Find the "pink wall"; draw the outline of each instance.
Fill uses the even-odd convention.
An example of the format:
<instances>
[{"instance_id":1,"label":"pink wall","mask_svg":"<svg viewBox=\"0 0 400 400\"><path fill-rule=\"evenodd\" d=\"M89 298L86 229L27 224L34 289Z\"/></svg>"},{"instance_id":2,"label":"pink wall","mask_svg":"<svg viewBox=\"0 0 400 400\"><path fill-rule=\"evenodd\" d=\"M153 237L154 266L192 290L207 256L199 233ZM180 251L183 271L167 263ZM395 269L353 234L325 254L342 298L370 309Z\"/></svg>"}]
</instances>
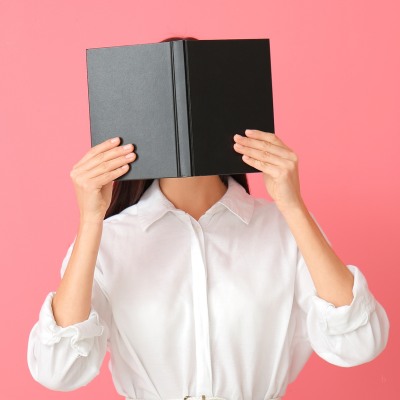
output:
<instances>
[{"instance_id":1,"label":"pink wall","mask_svg":"<svg viewBox=\"0 0 400 400\"><path fill-rule=\"evenodd\" d=\"M2 399L90 399L94 398L117 399L107 366L108 354L100 375L86 387L70 393L51 392L31 379L26 361L27 338L46 294L58 286L61 261L76 232L79 217L69 171L90 147L85 60L85 48L154 42L173 35L193 35L201 39L266 37L271 39L272 62L276 117L276 133L298 153L303 198L328 236L341 259L362 269L374 294L386 309L391 323L391 333L387 349L373 362L350 369L335 367L314 356L288 391L287 400L318 399L396 399L400 390L399 345L399 263L398 259L400 214L399 156L400 140L400 43L399 4L396 0L375 2L357 0L313 1L146 1L13 1L1 0L0 5L0 127L3 155L0 159L2 176L1 283L0 300L3 307L0 366ZM251 189L256 197L268 197L262 186L261 174L249 174Z\"/></svg>"}]
</instances>

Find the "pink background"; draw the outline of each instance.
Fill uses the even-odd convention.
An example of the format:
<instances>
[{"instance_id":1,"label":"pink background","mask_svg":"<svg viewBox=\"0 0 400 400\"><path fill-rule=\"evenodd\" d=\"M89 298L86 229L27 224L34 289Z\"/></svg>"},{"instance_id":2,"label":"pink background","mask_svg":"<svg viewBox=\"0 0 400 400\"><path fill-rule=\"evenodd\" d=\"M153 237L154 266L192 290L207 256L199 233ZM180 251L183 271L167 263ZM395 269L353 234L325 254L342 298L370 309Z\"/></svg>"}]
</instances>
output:
<instances>
[{"instance_id":1,"label":"pink background","mask_svg":"<svg viewBox=\"0 0 400 400\"><path fill-rule=\"evenodd\" d=\"M90 143L85 54L87 48L156 42L173 35L192 35L201 39L270 38L271 43L276 132L298 155L303 198L328 236L341 259L362 269L374 294L387 311L391 324L389 343L384 353L370 363L349 369L332 366L314 354L296 382L289 387L285 400L320 399L396 399L400 390L399 345L399 245L400 203L399 166L400 128L400 31L398 2L385 0L379 2L355 0L317 1L140 1L28 1L0 0L0 127L2 144L1 171L2 176L1 283L2 324L0 368L2 399L93 399L118 399L107 366L109 355L105 358L101 373L88 386L69 393L54 392L42 387L31 378L26 361L27 339L46 294L59 285L61 261L77 230L79 214L69 173L72 167L89 149ZM253 196L270 198L265 191L260 173L248 175Z\"/></svg>"}]
</instances>

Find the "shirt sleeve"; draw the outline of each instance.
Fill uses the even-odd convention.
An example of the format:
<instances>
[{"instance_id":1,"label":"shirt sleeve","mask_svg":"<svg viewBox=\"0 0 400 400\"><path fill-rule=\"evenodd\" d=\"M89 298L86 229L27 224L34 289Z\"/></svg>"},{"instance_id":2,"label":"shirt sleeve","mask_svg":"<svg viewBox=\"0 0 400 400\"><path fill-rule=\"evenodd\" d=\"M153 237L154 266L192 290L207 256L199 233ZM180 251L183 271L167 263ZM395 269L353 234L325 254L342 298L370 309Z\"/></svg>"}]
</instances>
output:
<instances>
[{"instance_id":1,"label":"shirt sleeve","mask_svg":"<svg viewBox=\"0 0 400 400\"><path fill-rule=\"evenodd\" d=\"M332 364L344 367L356 366L370 361L379 355L387 345L389 330L389 320L383 307L374 297L369 288L365 277L357 266L349 264L347 266L354 276L353 293L353 299L350 305L336 307L318 296L306 263L298 248L295 295L296 300L306 319L307 334L312 348L320 357ZM312 215L325 239L331 244L326 235Z\"/></svg>"},{"instance_id":2,"label":"shirt sleeve","mask_svg":"<svg viewBox=\"0 0 400 400\"><path fill-rule=\"evenodd\" d=\"M55 321L52 306L52 302L55 292L48 293L41 307L38 320L30 331L28 342L27 355L28 367L33 378L38 382L49 389L61 391L70 391L86 385L98 375L106 352L109 348L110 330L112 319L109 302L98 281L101 273L97 263L92 292L92 301L90 313L86 320L64 327L58 326ZM61 277L63 277L66 267L70 258L75 240L70 246L65 257L62 262Z\"/></svg>"}]
</instances>

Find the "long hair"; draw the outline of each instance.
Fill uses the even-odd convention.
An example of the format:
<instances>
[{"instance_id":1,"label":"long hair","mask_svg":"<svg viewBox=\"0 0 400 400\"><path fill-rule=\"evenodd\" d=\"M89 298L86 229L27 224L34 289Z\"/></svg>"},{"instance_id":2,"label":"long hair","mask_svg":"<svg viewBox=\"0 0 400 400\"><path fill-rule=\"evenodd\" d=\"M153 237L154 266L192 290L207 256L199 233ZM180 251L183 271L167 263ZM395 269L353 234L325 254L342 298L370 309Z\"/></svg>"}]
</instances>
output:
<instances>
[{"instance_id":1,"label":"long hair","mask_svg":"<svg viewBox=\"0 0 400 400\"><path fill-rule=\"evenodd\" d=\"M119 213L126 208L137 203L143 194L155 179L138 179L140 180L116 181L113 182L112 197L109 208L107 210L104 219L108 218ZM250 194L248 182L246 174L235 174L233 175L219 175L222 182L228 187L228 176L232 176L246 191L249 195ZM170 37L159 42L167 42L177 40L198 40L197 38L191 37Z\"/></svg>"}]
</instances>

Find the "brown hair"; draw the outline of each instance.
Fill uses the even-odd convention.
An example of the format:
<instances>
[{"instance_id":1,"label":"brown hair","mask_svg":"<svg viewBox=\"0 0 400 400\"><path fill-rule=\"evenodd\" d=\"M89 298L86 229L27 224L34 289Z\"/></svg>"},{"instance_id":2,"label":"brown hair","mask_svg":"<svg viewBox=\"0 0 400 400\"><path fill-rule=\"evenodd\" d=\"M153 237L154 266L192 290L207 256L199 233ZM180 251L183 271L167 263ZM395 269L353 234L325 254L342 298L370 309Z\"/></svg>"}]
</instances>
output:
<instances>
[{"instance_id":1,"label":"brown hair","mask_svg":"<svg viewBox=\"0 0 400 400\"><path fill-rule=\"evenodd\" d=\"M126 208L137 203L143 194L155 179L140 179L138 180L118 181L114 181L113 186L111 203L105 215L104 219L108 218L119 213ZM233 175L229 175L234 179L250 194L247 178L246 174L237 174ZM191 37L169 37L160 42L166 42L176 40L198 40L197 38ZM228 175L219 175L222 182L228 187Z\"/></svg>"}]
</instances>

